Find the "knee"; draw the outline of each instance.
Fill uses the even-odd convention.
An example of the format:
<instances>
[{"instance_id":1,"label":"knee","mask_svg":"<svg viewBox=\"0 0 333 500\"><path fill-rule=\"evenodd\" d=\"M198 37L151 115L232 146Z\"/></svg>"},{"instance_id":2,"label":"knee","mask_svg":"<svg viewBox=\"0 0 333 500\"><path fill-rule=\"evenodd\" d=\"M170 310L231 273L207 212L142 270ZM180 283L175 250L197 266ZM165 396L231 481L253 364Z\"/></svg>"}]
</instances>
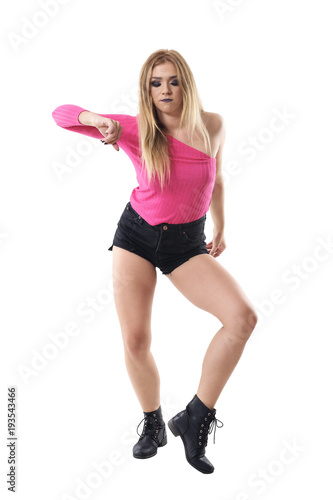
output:
<instances>
[{"instance_id":1,"label":"knee","mask_svg":"<svg viewBox=\"0 0 333 500\"><path fill-rule=\"evenodd\" d=\"M136 332L130 331L132 332L124 332L123 335L124 346L127 353L129 354L131 358L140 358L145 355L149 352L151 343L151 339L150 335L144 334L141 332Z\"/></svg>"},{"instance_id":2,"label":"knee","mask_svg":"<svg viewBox=\"0 0 333 500\"><path fill-rule=\"evenodd\" d=\"M252 333L258 321L258 316L255 310L250 306L246 305L234 313L231 326L230 324L230 331L236 336L242 339L241 340L246 342Z\"/></svg>"},{"instance_id":3,"label":"knee","mask_svg":"<svg viewBox=\"0 0 333 500\"><path fill-rule=\"evenodd\" d=\"M246 311L245 318L245 322L248 326L249 333L250 335L253 331L258 321L258 316L254 308L252 307L248 307Z\"/></svg>"}]
</instances>

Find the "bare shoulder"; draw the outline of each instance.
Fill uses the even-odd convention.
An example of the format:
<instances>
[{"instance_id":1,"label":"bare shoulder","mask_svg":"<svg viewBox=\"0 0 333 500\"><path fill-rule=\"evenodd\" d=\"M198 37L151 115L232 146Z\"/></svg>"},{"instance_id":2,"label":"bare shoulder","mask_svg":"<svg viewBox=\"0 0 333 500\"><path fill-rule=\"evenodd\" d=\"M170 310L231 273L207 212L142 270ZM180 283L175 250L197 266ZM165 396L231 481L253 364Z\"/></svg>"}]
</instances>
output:
<instances>
[{"instance_id":1,"label":"bare shoulder","mask_svg":"<svg viewBox=\"0 0 333 500\"><path fill-rule=\"evenodd\" d=\"M216 155L218 162L221 157L223 148L225 141L225 124L224 119L222 115L218 113L208 112L202 112L202 117L208 132L211 138L214 153L214 157Z\"/></svg>"},{"instance_id":2,"label":"bare shoulder","mask_svg":"<svg viewBox=\"0 0 333 500\"><path fill-rule=\"evenodd\" d=\"M203 111L202 116L204 122L206 126L208 131L213 135L218 135L222 133L222 129L224 128L224 120L221 114L211 112Z\"/></svg>"}]
</instances>

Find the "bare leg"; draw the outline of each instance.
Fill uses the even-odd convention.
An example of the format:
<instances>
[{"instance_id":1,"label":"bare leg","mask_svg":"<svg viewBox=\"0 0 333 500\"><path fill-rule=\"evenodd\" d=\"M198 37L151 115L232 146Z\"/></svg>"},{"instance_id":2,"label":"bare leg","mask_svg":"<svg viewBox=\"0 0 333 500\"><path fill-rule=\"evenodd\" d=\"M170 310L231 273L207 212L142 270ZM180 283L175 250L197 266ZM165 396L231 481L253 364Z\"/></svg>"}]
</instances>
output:
<instances>
[{"instance_id":1,"label":"bare leg","mask_svg":"<svg viewBox=\"0 0 333 500\"><path fill-rule=\"evenodd\" d=\"M246 341L236 337L235 332L230 332L223 326L213 338L208 348L204 358L201 377L198 390L197 395L206 406L213 409L226 383L238 362L244 350Z\"/></svg>"},{"instance_id":2,"label":"bare leg","mask_svg":"<svg viewBox=\"0 0 333 500\"><path fill-rule=\"evenodd\" d=\"M213 409L224 387L240 358L247 341L257 322L257 315L246 295L236 281L224 267L213 257L207 254L195 256L177 268L168 276L170 280L186 298L198 307L209 312L218 318L223 325L212 339L203 360L202 373L197 395L206 406Z\"/></svg>"},{"instance_id":3,"label":"bare leg","mask_svg":"<svg viewBox=\"0 0 333 500\"><path fill-rule=\"evenodd\" d=\"M127 351L125 346L125 361L128 374L137 397L144 412L150 412L159 408L160 404L160 378L156 364L152 354L150 351L140 354Z\"/></svg>"},{"instance_id":4,"label":"bare leg","mask_svg":"<svg viewBox=\"0 0 333 500\"><path fill-rule=\"evenodd\" d=\"M153 298L157 279L155 267L148 261L133 253L118 247L113 246L113 284L115 305L120 324L124 346L125 363L129 377L143 411L148 412L156 410L160 405L160 378L156 364L150 350L151 342L151 315Z\"/></svg>"}]
</instances>

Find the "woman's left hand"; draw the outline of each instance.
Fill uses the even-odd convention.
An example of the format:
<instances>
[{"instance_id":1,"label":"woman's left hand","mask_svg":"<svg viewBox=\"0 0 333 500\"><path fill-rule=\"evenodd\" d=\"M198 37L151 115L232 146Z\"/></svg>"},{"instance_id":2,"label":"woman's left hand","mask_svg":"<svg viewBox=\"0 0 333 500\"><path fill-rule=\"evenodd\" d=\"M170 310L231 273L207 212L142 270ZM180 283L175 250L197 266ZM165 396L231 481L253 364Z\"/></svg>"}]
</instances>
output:
<instances>
[{"instance_id":1,"label":"woman's left hand","mask_svg":"<svg viewBox=\"0 0 333 500\"><path fill-rule=\"evenodd\" d=\"M223 232L217 232L215 233L213 229L213 240L206 244L207 250L209 250L209 255L211 255L215 258L221 255L221 253L225 250L226 246L224 234Z\"/></svg>"}]
</instances>

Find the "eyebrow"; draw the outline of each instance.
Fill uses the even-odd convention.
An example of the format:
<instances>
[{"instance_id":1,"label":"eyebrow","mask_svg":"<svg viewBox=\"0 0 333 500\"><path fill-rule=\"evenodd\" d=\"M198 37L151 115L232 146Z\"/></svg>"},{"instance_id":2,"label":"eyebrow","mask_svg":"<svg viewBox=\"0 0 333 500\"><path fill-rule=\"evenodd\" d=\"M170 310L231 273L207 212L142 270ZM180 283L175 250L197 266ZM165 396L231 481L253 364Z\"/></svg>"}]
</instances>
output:
<instances>
[{"instance_id":1,"label":"eyebrow","mask_svg":"<svg viewBox=\"0 0 333 500\"><path fill-rule=\"evenodd\" d=\"M177 75L175 75L170 77L168 78L170 79L177 78ZM162 77L157 77L153 76L152 78L157 79L162 79Z\"/></svg>"}]
</instances>

